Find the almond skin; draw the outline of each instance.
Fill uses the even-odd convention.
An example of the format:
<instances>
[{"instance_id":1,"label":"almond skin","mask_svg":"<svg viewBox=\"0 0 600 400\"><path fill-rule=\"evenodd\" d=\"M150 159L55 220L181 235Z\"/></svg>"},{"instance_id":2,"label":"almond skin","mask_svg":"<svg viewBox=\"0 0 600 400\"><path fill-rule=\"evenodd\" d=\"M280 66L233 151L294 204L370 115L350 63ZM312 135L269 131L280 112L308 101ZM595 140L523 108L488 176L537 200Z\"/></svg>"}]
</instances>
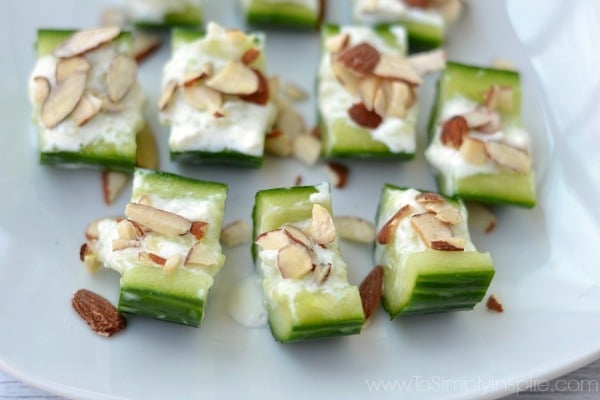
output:
<instances>
[{"instance_id":1,"label":"almond skin","mask_svg":"<svg viewBox=\"0 0 600 400\"><path fill-rule=\"evenodd\" d=\"M493 294L489 296L487 301L486 304L487 309L493 311L500 313L504 312L503 307L496 295Z\"/></svg>"},{"instance_id":2,"label":"almond skin","mask_svg":"<svg viewBox=\"0 0 600 400\"><path fill-rule=\"evenodd\" d=\"M241 95L240 98L245 101L256 104L261 105L265 105L269 102L270 96L269 86L268 81L262 73L255 69L251 69L256 75L258 79L258 88L255 92L248 95Z\"/></svg>"},{"instance_id":3,"label":"almond skin","mask_svg":"<svg viewBox=\"0 0 600 400\"><path fill-rule=\"evenodd\" d=\"M93 331L103 336L109 337L122 330L126 327L126 320L108 300L101 296L95 293L85 289L80 289L74 295L72 301L72 305L76 312L83 318Z\"/></svg>"},{"instance_id":4,"label":"almond skin","mask_svg":"<svg viewBox=\"0 0 600 400\"><path fill-rule=\"evenodd\" d=\"M384 271L382 266L377 266L364 278L359 287L360 298L361 298L363 310L366 320L375 312L381 300L383 289L383 277Z\"/></svg>"},{"instance_id":5,"label":"almond skin","mask_svg":"<svg viewBox=\"0 0 600 400\"><path fill-rule=\"evenodd\" d=\"M377 114L376 112L368 110L363 103L356 103L347 111L351 119L357 124L362 127L370 129L374 129L378 127L382 122L382 117Z\"/></svg>"},{"instance_id":6,"label":"almond skin","mask_svg":"<svg viewBox=\"0 0 600 400\"><path fill-rule=\"evenodd\" d=\"M372 73L380 59L380 54L374 47L364 41L363 43L353 46L344 50L338 55L337 60L339 62L347 69L359 75L366 75Z\"/></svg>"},{"instance_id":7,"label":"almond skin","mask_svg":"<svg viewBox=\"0 0 600 400\"><path fill-rule=\"evenodd\" d=\"M441 138L442 143L446 146L451 147L455 149L459 149L462 144L464 138L467 134L469 130L468 124L465 118L461 116L455 116L444 122L442 129Z\"/></svg>"}]
</instances>

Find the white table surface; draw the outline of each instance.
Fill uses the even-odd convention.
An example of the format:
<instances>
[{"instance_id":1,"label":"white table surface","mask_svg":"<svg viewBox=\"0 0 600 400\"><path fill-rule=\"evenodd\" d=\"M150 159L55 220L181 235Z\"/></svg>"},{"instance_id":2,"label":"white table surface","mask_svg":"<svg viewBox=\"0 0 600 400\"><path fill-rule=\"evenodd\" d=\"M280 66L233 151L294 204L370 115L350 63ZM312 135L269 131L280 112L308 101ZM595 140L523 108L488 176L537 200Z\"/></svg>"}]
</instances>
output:
<instances>
[{"instance_id":1,"label":"white table surface","mask_svg":"<svg viewBox=\"0 0 600 400\"><path fill-rule=\"evenodd\" d=\"M557 378L548 382L541 382L537 390L530 390L508 396L503 400L538 400L542 399L559 400L593 400L600 399L600 359L586 366L562 377ZM51 399L59 400L64 398L46 393L36 388L24 384L10 376L4 372L0 370L0 399L26 399L31 400L42 399L46 400Z\"/></svg>"}]
</instances>

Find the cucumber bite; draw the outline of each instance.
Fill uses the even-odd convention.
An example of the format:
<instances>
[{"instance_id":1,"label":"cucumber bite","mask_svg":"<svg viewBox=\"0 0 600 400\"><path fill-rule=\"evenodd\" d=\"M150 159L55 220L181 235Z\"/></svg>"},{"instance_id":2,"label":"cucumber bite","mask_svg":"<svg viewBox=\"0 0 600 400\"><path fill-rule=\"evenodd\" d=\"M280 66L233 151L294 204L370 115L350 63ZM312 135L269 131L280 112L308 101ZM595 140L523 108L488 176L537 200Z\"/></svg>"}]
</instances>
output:
<instances>
[{"instance_id":1,"label":"cucumber bite","mask_svg":"<svg viewBox=\"0 0 600 400\"><path fill-rule=\"evenodd\" d=\"M462 202L444 197L436 193L424 192L409 188L401 188L387 184L382 190L376 218L377 234L375 249L375 263L384 267L383 306L392 318L401 315L421 314L471 309L482 300L494 275L494 268L490 254L478 252L470 239L467 224L467 211Z\"/></svg>"},{"instance_id":2,"label":"cucumber bite","mask_svg":"<svg viewBox=\"0 0 600 400\"><path fill-rule=\"evenodd\" d=\"M257 267L262 276L264 297L270 327L273 337L281 343L321 337L356 334L360 332L364 321L364 314L358 288L347 281L347 266L339 252L337 234L332 220L330 190L327 184L265 190L257 192L253 214L255 241L253 251Z\"/></svg>"},{"instance_id":3,"label":"cucumber bite","mask_svg":"<svg viewBox=\"0 0 600 400\"><path fill-rule=\"evenodd\" d=\"M440 192L447 195L475 201L533 207L536 201L534 172L532 166L530 136L521 121L521 89L520 76L517 71L486 68L449 62L439 81L436 99L429 126L430 142L425 154L434 171Z\"/></svg>"},{"instance_id":4,"label":"cucumber bite","mask_svg":"<svg viewBox=\"0 0 600 400\"><path fill-rule=\"evenodd\" d=\"M126 2L129 14L132 21L136 26L146 28L159 28L180 26L191 27L200 27L203 22L203 0L127 0Z\"/></svg>"},{"instance_id":5,"label":"cucumber bite","mask_svg":"<svg viewBox=\"0 0 600 400\"><path fill-rule=\"evenodd\" d=\"M325 0L239 0L247 23L254 26L267 27L275 27L301 29L313 29L317 28L321 21L325 5Z\"/></svg>"}]
</instances>

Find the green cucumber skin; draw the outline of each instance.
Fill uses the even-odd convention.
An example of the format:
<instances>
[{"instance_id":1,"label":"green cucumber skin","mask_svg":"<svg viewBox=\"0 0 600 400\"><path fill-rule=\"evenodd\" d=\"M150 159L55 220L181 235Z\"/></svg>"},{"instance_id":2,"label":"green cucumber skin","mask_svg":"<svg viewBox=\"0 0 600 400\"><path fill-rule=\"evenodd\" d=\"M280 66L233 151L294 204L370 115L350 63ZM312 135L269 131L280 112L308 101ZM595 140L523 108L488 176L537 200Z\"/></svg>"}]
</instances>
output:
<instances>
[{"instance_id":1,"label":"green cucumber skin","mask_svg":"<svg viewBox=\"0 0 600 400\"><path fill-rule=\"evenodd\" d=\"M408 49L410 54L426 51L438 48L442 46L444 41L445 31L443 27L404 20L402 20L395 23L406 28L408 39ZM376 25L377 28L386 28L395 24L390 23Z\"/></svg>"},{"instance_id":2,"label":"green cucumber skin","mask_svg":"<svg viewBox=\"0 0 600 400\"><path fill-rule=\"evenodd\" d=\"M289 343L303 341L309 339L317 339L331 337L346 336L358 334L360 333L365 319L358 319L353 321L349 321L333 325L311 326L295 327L288 336L284 337L275 333L276 329L270 319L269 322L269 326L275 340L281 343Z\"/></svg>"},{"instance_id":3,"label":"green cucumber skin","mask_svg":"<svg viewBox=\"0 0 600 400\"><path fill-rule=\"evenodd\" d=\"M182 152L170 151L170 157L171 161L180 163L191 164L197 164L222 165L240 167L260 168L263 163L264 157L259 157L233 151L210 152L204 151L186 151Z\"/></svg>"},{"instance_id":4,"label":"green cucumber skin","mask_svg":"<svg viewBox=\"0 0 600 400\"><path fill-rule=\"evenodd\" d=\"M127 157L109 156L108 155L104 157L87 155L77 152L59 151L61 152L41 152L39 160L40 164L44 165L59 166L73 166L82 167L82 166L105 170L129 173L133 172L135 165L135 160Z\"/></svg>"},{"instance_id":5,"label":"green cucumber skin","mask_svg":"<svg viewBox=\"0 0 600 400\"><path fill-rule=\"evenodd\" d=\"M315 29L319 26L321 19L320 12L315 13L303 6L291 3L285 4L270 4L260 0L252 0L246 11L246 23L253 26L267 27L301 29L302 30Z\"/></svg>"},{"instance_id":6,"label":"green cucumber skin","mask_svg":"<svg viewBox=\"0 0 600 400\"><path fill-rule=\"evenodd\" d=\"M133 21L134 26L140 28L157 29L161 29L179 27L200 27L203 23L203 11L191 6L186 11L175 13L167 13L164 17L162 22L139 20Z\"/></svg>"}]
</instances>

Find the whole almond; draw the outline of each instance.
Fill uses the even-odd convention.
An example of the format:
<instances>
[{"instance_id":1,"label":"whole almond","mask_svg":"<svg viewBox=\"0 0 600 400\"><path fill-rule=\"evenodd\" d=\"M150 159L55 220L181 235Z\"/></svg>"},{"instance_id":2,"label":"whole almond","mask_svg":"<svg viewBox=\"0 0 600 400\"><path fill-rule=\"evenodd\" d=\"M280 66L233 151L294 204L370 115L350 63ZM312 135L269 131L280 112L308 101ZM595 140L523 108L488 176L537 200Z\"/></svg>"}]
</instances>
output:
<instances>
[{"instance_id":1,"label":"whole almond","mask_svg":"<svg viewBox=\"0 0 600 400\"><path fill-rule=\"evenodd\" d=\"M382 122L382 117L377 114L376 112L368 110L363 103L356 103L348 110L348 114L355 123L362 127L370 129L374 129L378 127Z\"/></svg>"},{"instance_id":2,"label":"whole almond","mask_svg":"<svg viewBox=\"0 0 600 400\"><path fill-rule=\"evenodd\" d=\"M122 330L126 327L126 320L108 300L101 296L91 291L84 289L80 289L74 295L72 301L72 305L76 312L83 318L93 331L103 336L109 337Z\"/></svg>"},{"instance_id":3,"label":"whole almond","mask_svg":"<svg viewBox=\"0 0 600 400\"><path fill-rule=\"evenodd\" d=\"M459 149L462 144L464 137L468 134L469 128L466 119L462 116L455 116L444 122L441 135L441 140L443 145L451 147L455 149Z\"/></svg>"}]
</instances>

